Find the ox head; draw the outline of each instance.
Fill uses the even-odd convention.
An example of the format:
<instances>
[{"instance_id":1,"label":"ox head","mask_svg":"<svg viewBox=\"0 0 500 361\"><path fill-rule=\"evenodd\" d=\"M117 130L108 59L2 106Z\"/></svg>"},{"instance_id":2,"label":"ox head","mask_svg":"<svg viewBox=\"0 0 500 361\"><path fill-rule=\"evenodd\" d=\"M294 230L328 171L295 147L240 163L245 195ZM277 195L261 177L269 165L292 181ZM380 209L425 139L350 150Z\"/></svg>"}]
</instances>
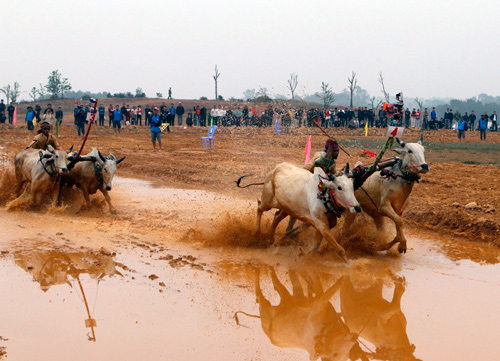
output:
<instances>
[{"instance_id":1,"label":"ox head","mask_svg":"<svg viewBox=\"0 0 500 361\"><path fill-rule=\"evenodd\" d=\"M55 150L51 145L47 145L47 149L43 152L41 151L39 152L42 158L46 159L46 164L52 164L55 172L61 174L66 174L69 172L68 167L68 163L71 159L68 156L68 152L60 150Z\"/></svg>"},{"instance_id":2,"label":"ox head","mask_svg":"<svg viewBox=\"0 0 500 361\"><path fill-rule=\"evenodd\" d=\"M123 157L117 160L114 155L110 153L108 157L104 157L99 151L98 153L99 157L96 161L100 163L102 167L102 177L105 188L108 191L112 189L112 182L114 175L116 171L116 165L123 161L126 157Z\"/></svg>"},{"instance_id":3,"label":"ox head","mask_svg":"<svg viewBox=\"0 0 500 361\"><path fill-rule=\"evenodd\" d=\"M429 167L425 160L425 149L423 145L423 137L422 135L417 143L407 143L399 140L399 138L395 139L402 148L400 149L395 149L393 150L402 156L402 168L403 168L415 174L420 173L426 173L429 171Z\"/></svg>"},{"instance_id":4,"label":"ox head","mask_svg":"<svg viewBox=\"0 0 500 361\"><path fill-rule=\"evenodd\" d=\"M361 207L355 196L354 192L353 183L348 177L349 173L349 164L347 164L344 173L337 173L337 175L330 175L328 180L323 180L324 185L333 191L337 205L347 209L352 213L357 213L361 212ZM320 168L316 167L315 170Z\"/></svg>"}]
</instances>

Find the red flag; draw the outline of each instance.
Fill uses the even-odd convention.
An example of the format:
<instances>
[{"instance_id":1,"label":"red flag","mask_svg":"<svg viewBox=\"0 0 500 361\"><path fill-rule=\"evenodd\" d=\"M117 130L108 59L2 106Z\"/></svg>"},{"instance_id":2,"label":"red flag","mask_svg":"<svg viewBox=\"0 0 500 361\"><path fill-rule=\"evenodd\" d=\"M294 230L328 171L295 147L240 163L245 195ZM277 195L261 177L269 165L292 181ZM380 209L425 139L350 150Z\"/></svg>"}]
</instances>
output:
<instances>
[{"instance_id":1,"label":"red flag","mask_svg":"<svg viewBox=\"0 0 500 361\"><path fill-rule=\"evenodd\" d=\"M376 158L377 156L377 154L371 152L365 149L361 148L365 153L367 155L371 157Z\"/></svg>"},{"instance_id":2,"label":"red flag","mask_svg":"<svg viewBox=\"0 0 500 361\"><path fill-rule=\"evenodd\" d=\"M17 108L16 106L14 111L13 118L13 124L15 125L17 122Z\"/></svg>"},{"instance_id":3,"label":"red flag","mask_svg":"<svg viewBox=\"0 0 500 361\"><path fill-rule=\"evenodd\" d=\"M307 164L310 160L311 146L312 148L311 141L311 136L309 136L306 144L305 151L306 158L305 159L305 164Z\"/></svg>"}]
</instances>

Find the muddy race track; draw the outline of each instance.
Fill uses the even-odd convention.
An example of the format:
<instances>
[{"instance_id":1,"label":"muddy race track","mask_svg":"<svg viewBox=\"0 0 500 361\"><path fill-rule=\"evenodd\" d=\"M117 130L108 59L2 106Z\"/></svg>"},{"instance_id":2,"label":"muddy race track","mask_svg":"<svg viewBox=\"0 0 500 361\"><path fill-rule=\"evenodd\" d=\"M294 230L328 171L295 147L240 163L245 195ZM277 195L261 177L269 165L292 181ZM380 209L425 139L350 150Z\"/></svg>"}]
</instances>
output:
<instances>
[{"instance_id":1,"label":"muddy race track","mask_svg":"<svg viewBox=\"0 0 500 361\"><path fill-rule=\"evenodd\" d=\"M50 209L48 200L39 211L27 206L6 212L5 204L14 199L12 158L31 138L25 129L4 127L0 131L1 182L0 191L0 360L311 360L498 360L500 331L500 189L500 136L488 134L490 142L481 144L472 132L465 143L456 143L455 132L423 133L430 170L414 188L404 221L409 251L401 256L395 249L385 252L372 252L371 244L394 237L394 230L389 224L378 234L363 226L355 237L339 241L346 247L349 263L343 263L330 249L322 254L309 251L314 232L307 230L278 248L252 236L259 188L237 189L234 182L240 175L253 174L252 180L259 181L280 161L303 164L306 139L312 133L313 151L322 150L324 139L315 130L301 129L289 135L273 136L270 129L231 128L217 130L215 149L199 149L200 137L206 135L206 129L175 129L163 136L164 150L153 154L148 129L130 127L117 136L109 128L93 128L84 153L96 146L104 155L127 156L118 168L110 195L117 214L110 214L101 193L91 196L91 205L85 208L83 197L75 191L69 195L61 208ZM382 131L363 138L360 131L341 130L335 133L353 158L341 153L338 163L370 162L361 149L378 152L386 140ZM66 148L82 144L70 126L64 126L58 141ZM415 142L421 133L409 132L404 139ZM271 214L264 216L264 230L270 229ZM285 234L285 223L278 228L278 237Z\"/></svg>"}]
</instances>

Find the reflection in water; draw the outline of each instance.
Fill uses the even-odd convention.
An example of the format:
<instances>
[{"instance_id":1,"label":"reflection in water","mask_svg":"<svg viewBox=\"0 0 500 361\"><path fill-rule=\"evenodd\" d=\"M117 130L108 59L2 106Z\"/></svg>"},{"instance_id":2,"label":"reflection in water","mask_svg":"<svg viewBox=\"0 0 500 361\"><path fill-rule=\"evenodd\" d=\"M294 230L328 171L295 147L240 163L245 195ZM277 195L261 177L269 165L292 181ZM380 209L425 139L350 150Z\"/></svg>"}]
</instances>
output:
<instances>
[{"instance_id":1,"label":"reflection in water","mask_svg":"<svg viewBox=\"0 0 500 361\"><path fill-rule=\"evenodd\" d=\"M346 324L350 330L358 330L361 339L368 341L376 347L375 353L371 353L371 357L381 360L417 360L413 355L416 346L410 344L406 331L407 321L401 309L401 299L405 291L403 280L393 277L395 286L391 302L383 298L383 290L384 284L382 279L376 279L366 286L356 285L348 278L342 285L340 293L342 315Z\"/></svg>"},{"instance_id":2,"label":"reflection in water","mask_svg":"<svg viewBox=\"0 0 500 361\"><path fill-rule=\"evenodd\" d=\"M306 274L301 276L307 285L307 292L305 293L297 273L290 271L289 275L293 288L293 294L289 293L287 289L279 280L273 268L271 268L271 275L274 288L280 296L280 304L274 307L264 296L260 287L260 272L257 271L255 283L257 300L259 307L262 328L273 344L280 347L289 347L305 349L310 355L310 359L315 360L320 357L325 360L347 360L350 352L357 343L357 335L350 332L330 302L330 298L339 291L343 279L339 279L325 292L318 277L311 277Z\"/></svg>"},{"instance_id":3,"label":"reflection in water","mask_svg":"<svg viewBox=\"0 0 500 361\"><path fill-rule=\"evenodd\" d=\"M343 360L367 360L372 359L394 361L417 360L413 354L415 346L410 343L406 331L406 319L401 309L401 299L405 290L403 281L388 271L383 277L395 285L391 302L383 298L384 280L364 274L336 277L335 282L329 275L328 282L334 284L325 291L319 276L311 273L289 270L288 275L293 290L291 294L278 277L272 266L270 272L273 287L281 299L276 307L265 297L261 288L260 270L255 271L255 291L263 330L273 344L280 347L300 348L308 352L312 361L320 358L324 361ZM341 314L338 314L330 300L339 293ZM360 278L359 283L352 280Z\"/></svg>"},{"instance_id":4,"label":"reflection in water","mask_svg":"<svg viewBox=\"0 0 500 361\"><path fill-rule=\"evenodd\" d=\"M24 270L32 275L35 282L39 283L41 288L45 293L51 286L66 284L73 288L71 281L75 280L78 284L86 310L88 318L85 322L86 327L91 329L91 335L88 336L89 341L96 341L95 331L94 329L97 325L95 319L92 318L83 286L80 280L80 275L87 274L93 279L97 281L97 286L104 277L111 277L114 275L118 275L122 276L120 272L116 270L116 264L111 255L104 252L82 251L76 251L69 248L57 248L59 249L46 250L32 249L28 251L15 251L15 263Z\"/></svg>"}]
</instances>

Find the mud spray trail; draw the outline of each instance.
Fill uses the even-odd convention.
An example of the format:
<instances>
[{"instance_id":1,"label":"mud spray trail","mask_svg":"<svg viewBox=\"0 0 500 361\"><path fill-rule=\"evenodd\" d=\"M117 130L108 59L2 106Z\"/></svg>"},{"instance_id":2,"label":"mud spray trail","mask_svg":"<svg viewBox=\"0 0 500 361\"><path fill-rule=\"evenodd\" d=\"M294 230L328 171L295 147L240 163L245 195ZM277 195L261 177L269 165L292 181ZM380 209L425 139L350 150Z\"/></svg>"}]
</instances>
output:
<instances>
[{"instance_id":1,"label":"mud spray trail","mask_svg":"<svg viewBox=\"0 0 500 361\"><path fill-rule=\"evenodd\" d=\"M298 247L257 248L250 234L254 220L255 201L226 197L208 192L161 188L144 181L116 178L112 196L118 215L110 215L105 206L96 201L90 209L81 209L75 204L58 213L12 212L0 211L0 288L0 358L10 360L301 360L319 357L331 360L364 359L403 360L497 360L500 353L500 314L497 310L500 297L500 251L482 244L437 239L425 234L408 233L409 249L407 255L385 254L352 256L349 265L341 264L334 255L303 254ZM250 317L237 311L261 317Z\"/></svg>"}]
</instances>

